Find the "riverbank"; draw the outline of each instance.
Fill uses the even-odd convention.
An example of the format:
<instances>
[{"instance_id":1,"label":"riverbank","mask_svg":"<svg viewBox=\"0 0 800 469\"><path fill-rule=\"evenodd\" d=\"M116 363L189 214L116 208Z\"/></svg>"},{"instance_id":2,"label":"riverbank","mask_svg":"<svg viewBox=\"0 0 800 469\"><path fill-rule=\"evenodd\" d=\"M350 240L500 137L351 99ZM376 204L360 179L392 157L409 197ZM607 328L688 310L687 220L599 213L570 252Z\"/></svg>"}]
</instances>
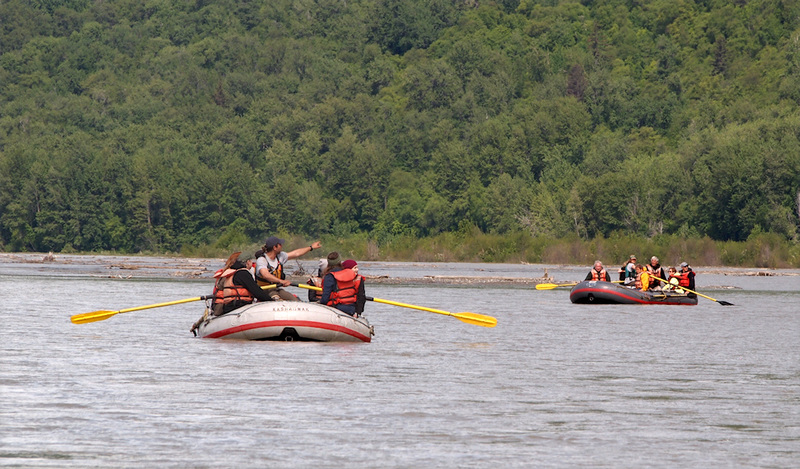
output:
<instances>
[{"instance_id":1,"label":"riverbank","mask_svg":"<svg viewBox=\"0 0 800 469\"><path fill-rule=\"evenodd\" d=\"M533 236L523 232L500 235L483 233L475 228L466 227L461 231L442 233L426 238L399 235L385 239L376 240L364 234L355 234L345 237L322 237L323 252L338 251L345 258L352 258L361 261L494 263L510 263L572 265L591 265L597 258L609 266L618 266L632 254L636 254L642 260L654 255L660 257L662 265L677 265L684 261L697 266L786 269L800 268L800 243L772 233L753 234L745 241L716 241L709 238L661 234L650 237L619 233L607 238L584 239L576 237L557 239ZM260 241L241 244L220 244L201 246L185 246L179 254L185 257L225 257L234 251L252 253L261 248ZM285 251L317 240L288 233L277 233L279 237L286 239Z\"/></svg>"},{"instance_id":2,"label":"riverbank","mask_svg":"<svg viewBox=\"0 0 800 469\"><path fill-rule=\"evenodd\" d=\"M28 273L47 274L56 277L72 276L121 279L126 280L167 278L192 280L212 279L215 271L226 261L222 258L194 258L147 256L124 256L36 253L0 253L0 263L3 275L24 275ZM373 272L378 274L365 276L371 284L404 285L417 285L424 284L534 286L541 283L570 283L576 280L574 273L568 278L563 272L564 268L581 273L583 266L551 266L536 264L516 263L520 269L513 275L499 275L492 263L479 263L472 269L475 275L448 275L438 272L440 266L446 263L405 263L368 261L362 263L364 273ZM698 266L694 268L705 274L766 277L773 276L800 276L800 271L788 269L737 269ZM292 261L287 266L288 278L294 282L302 283L308 280L316 266L317 260L309 259L301 261ZM429 274L408 275L403 269L386 268L401 264L413 267L415 272L429 270Z\"/></svg>"}]
</instances>

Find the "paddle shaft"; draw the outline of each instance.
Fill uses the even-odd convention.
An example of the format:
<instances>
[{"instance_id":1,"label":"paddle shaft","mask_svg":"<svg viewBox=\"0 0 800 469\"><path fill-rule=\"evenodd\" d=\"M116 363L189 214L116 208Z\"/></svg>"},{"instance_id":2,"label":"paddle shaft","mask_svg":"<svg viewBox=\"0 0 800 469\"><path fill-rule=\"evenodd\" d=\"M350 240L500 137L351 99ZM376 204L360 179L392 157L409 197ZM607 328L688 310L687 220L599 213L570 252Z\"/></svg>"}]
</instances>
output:
<instances>
[{"instance_id":1,"label":"paddle shaft","mask_svg":"<svg viewBox=\"0 0 800 469\"><path fill-rule=\"evenodd\" d=\"M570 287L578 285L579 281L578 283L570 283L560 284L546 283L538 284L534 287L538 290L549 290L560 287ZM624 283L621 281L613 281L610 283Z\"/></svg>"},{"instance_id":2,"label":"paddle shaft","mask_svg":"<svg viewBox=\"0 0 800 469\"><path fill-rule=\"evenodd\" d=\"M109 318L115 315L130 312L180 304L197 301L201 301L209 299L213 299L213 295L207 295L193 298L189 298L167 302L130 308L114 311L103 310L70 316L71 322L78 324L101 321ZM260 287L265 290L273 288L277 285L272 284Z\"/></svg>"},{"instance_id":3,"label":"paddle shaft","mask_svg":"<svg viewBox=\"0 0 800 469\"><path fill-rule=\"evenodd\" d=\"M456 313L404 303L366 296L366 300L370 301L403 307L445 315L454 317L464 322L485 327L493 327L497 324L497 320L493 317L469 312ZM297 284L293 283L292 285L298 287L322 292L322 288L306 284Z\"/></svg>"},{"instance_id":4,"label":"paddle shaft","mask_svg":"<svg viewBox=\"0 0 800 469\"><path fill-rule=\"evenodd\" d=\"M70 318L72 323L81 324L99 321L107 319L115 315L130 312L167 306L205 300L211 298L211 296L199 296L201 297L190 298L136 307L118 310L116 311L96 311L89 313L74 315Z\"/></svg>"},{"instance_id":5,"label":"paddle shaft","mask_svg":"<svg viewBox=\"0 0 800 469\"><path fill-rule=\"evenodd\" d=\"M676 288L684 290L695 294L713 301L717 302L722 305L731 306L734 305L726 301L718 300L711 297L689 289L685 287L681 286L676 286ZM656 276L652 276L652 277L665 283L669 283L669 281Z\"/></svg>"},{"instance_id":6,"label":"paddle shaft","mask_svg":"<svg viewBox=\"0 0 800 469\"><path fill-rule=\"evenodd\" d=\"M540 290L549 290L554 289L560 287L569 287L577 285L578 283L555 284L551 283L544 283L540 284L536 284L535 289Z\"/></svg>"},{"instance_id":7,"label":"paddle shaft","mask_svg":"<svg viewBox=\"0 0 800 469\"><path fill-rule=\"evenodd\" d=\"M440 310L404 303L367 296L366 299L369 301L414 309L432 312L445 315L453 316L453 313L446 311ZM297 284L293 286L318 291L322 291L322 288L306 284Z\"/></svg>"}]
</instances>

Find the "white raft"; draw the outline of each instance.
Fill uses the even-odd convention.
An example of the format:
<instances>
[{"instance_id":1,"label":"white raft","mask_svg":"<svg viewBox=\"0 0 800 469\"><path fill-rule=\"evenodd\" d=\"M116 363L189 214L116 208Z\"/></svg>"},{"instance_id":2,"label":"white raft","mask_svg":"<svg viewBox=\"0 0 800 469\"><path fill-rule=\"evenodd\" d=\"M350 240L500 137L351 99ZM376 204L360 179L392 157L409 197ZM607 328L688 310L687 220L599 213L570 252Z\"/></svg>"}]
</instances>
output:
<instances>
[{"instance_id":1,"label":"white raft","mask_svg":"<svg viewBox=\"0 0 800 469\"><path fill-rule=\"evenodd\" d=\"M318 304L295 301L267 301L244 306L221 316L210 316L199 323L196 331L198 336L204 338L242 339L248 340L319 341L370 342L375 330L364 317L353 317L334 308Z\"/></svg>"}]
</instances>

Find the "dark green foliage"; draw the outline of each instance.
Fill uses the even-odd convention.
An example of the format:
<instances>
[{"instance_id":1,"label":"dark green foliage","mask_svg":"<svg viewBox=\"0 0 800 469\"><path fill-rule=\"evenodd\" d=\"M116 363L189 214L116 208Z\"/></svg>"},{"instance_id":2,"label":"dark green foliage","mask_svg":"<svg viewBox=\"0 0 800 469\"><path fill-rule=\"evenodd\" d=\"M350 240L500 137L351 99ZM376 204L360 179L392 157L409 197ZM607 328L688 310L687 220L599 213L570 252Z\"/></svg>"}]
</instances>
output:
<instances>
[{"instance_id":1,"label":"dark green foliage","mask_svg":"<svg viewBox=\"0 0 800 469\"><path fill-rule=\"evenodd\" d=\"M486 2L437 0L193 1L139 1L38 0L0 2L0 250L75 251L195 251L201 245L230 249L279 232L311 237L344 236L413 250L414 237L456 243L481 231L498 246L478 249L475 259L501 260L528 236L566 239L566 252L593 238L613 240L621 233L643 238L692 236L721 242L742 241L779 256L779 240L798 241L800 210L800 8L793 2L766 0L728 2L684 0L578 2L569 0L509 0ZM714 261L779 263L729 246ZM545 259L543 243L536 242L536 259Z\"/></svg>"}]
</instances>

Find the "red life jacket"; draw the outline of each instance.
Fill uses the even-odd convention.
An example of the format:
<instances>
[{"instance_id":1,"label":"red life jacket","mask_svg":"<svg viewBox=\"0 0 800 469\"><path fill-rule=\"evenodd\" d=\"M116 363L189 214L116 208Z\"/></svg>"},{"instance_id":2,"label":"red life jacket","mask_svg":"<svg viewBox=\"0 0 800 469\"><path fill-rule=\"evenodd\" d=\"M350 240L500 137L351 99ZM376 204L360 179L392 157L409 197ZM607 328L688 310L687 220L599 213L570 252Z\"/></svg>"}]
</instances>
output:
<instances>
[{"instance_id":1,"label":"red life jacket","mask_svg":"<svg viewBox=\"0 0 800 469\"><path fill-rule=\"evenodd\" d=\"M355 304L357 299L357 294L361 281L361 277L356 274L352 269L343 269L338 271L330 272L336 280L336 287L330 294L328 305L333 306L340 304Z\"/></svg>"},{"instance_id":2,"label":"red life jacket","mask_svg":"<svg viewBox=\"0 0 800 469\"><path fill-rule=\"evenodd\" d=\"M665 284L661 289L669 291L674 291L681 294L685 292L678 288L679 284L679 279L676 274L669 274L669 282Z\"/></svg>"},{"instance_id":3,"label":"red life jacket","mask_svg":"<svg viewBox=\"0 0 800 469\"><path fill-rule=\"evenodd\" d=\"M227 269L214 275L218 278L214 292L214 303L219 304L227 304L236 301L243 303L252 303L254 298L246 287L233 284L233 277L237 270L231 269ZM249 271L245 268L240 270Z\"/></svg>"},{"instance_id":4,"label":"red life jacket","mask_svg":"<svg viewBox=\"0 0 800 469\"><path fill-rule=\"evenodd\" d=\"M690 285L690 278L689 273L691 272L682 272L677 274L673 277L678 278L679 284L679 286L684 287L689 287Z\"/></svg>"},{"instance_id":5,"label":"red life jacket","mask_svg":"<svg viewBox=\"0 0 800 469\"><path fill-rule=\"evenodd\" d=\"M596 269L592 268L591 272L592 274L592 280L597 281L604 281L606 280L606 276L607 274L606 269L602 269L599 273Z\"/></svg>"}]
</instances>

